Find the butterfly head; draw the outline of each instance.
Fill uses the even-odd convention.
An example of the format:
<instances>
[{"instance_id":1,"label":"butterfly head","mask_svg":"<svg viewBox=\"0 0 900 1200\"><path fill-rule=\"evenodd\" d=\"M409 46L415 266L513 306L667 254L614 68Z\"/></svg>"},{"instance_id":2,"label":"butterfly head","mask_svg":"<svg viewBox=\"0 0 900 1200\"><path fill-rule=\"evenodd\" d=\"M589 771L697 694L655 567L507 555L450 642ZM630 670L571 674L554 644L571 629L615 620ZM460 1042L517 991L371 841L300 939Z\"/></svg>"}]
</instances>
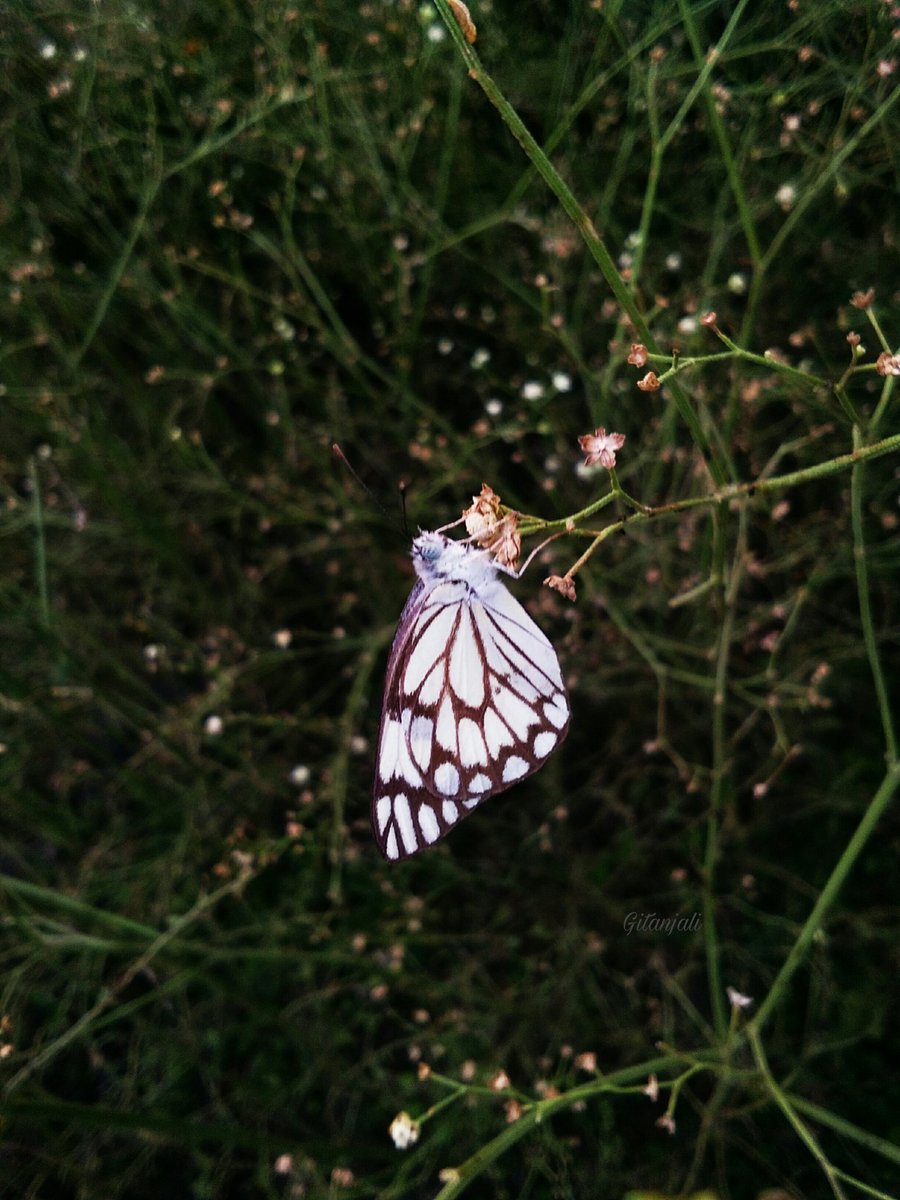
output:
<instances>
[{"instance_id":1,"label":"butterfly head","mask_svg":"<svg viewBox=\"0 0 900 1200\"><path fill-rule=\"evenodd\" d=\"M418 577L429 582L441 578L449 578L457 581L473 583L496 572L489 554L473 545L458 541L436 532L423 532L413 540L412 551L413 564Z\"/></svg>"}]
</instances>

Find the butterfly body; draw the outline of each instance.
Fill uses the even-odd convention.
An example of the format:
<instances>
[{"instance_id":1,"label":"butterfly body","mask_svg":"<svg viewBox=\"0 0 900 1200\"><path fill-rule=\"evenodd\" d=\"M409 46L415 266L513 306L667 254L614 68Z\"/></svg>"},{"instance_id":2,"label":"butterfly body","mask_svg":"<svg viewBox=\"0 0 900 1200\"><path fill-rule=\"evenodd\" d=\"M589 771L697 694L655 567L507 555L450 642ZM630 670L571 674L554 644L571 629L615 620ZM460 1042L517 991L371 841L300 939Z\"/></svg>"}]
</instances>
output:
<instances>
[{"instance_id":1,"label":"butterfly body","mask_svg":"<svg viewBox=\"0 0 900 1200\"><path fill-rule=\"evenodd\" d=\"M390 860L406 859L435 842L483 801L533 773L567 735L570 707L554 647L498 577L503 570L486 550L428 531L413 540L412 557L418 579L402 613L388 663L373 798L373 827L381 852Z\"/></svg>"}]
</instances>

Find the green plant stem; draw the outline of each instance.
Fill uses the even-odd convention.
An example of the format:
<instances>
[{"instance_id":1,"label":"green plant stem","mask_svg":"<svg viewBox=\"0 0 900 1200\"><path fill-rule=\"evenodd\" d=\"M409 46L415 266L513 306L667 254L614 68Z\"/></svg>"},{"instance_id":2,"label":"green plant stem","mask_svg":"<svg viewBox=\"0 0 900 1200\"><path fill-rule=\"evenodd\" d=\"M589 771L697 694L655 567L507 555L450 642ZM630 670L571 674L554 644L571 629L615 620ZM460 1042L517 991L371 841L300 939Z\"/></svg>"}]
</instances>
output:
<instances>
[{"instance_id":1,"label":"green plant stem","mask_svg":"<svg viewBox=\"0 0 900 1200\"><path fill-rule=\"evenodd\" d=\"M359 656L356 672L338 728L337 749L332 765L331 776L332 824L329 851L331 873L328 891L329 900L334 904L340 904L342 897L342 887L343 845L345 836L344 817L348 778L348 768L351 740L360 707L371 677L380 649L393 633L393 625L381 630Z\"/></svg>"},{"instance_id":2,"label":"green plant stem","mask_svg":"<svg viewBox=\"0 0 900 1200\"><path fill-rule=\"evenodd\" d=\"M809 1129L796 1113L772 1075L765 1056L758 1030L748 1026L746 1032L750 1041L756 1063L775 1102L818 1163L826 1177L836 1200L844 1200L845 1194L837 1178L834 1168Z\"/></svg>"},{"instance_id":3,"label":"green plant stem","mask_svg":"<svg viewBox=\"0 0 900 1200\"><path fill-rule=\"evenodd\" d=\"M847 1121L826 1109L800 1096L785 1092L785 1096L792 1107L808 1116L818 1123L827 1126L843 1137L852 1140L900 1166L900 1146L886 1141Z\"/></svg>"},{"instance_id":4,"label":"green plant stem","mask_svg":"<svg viewBox=\"0 0 900 1200\"><path fill-rule=\"evenodd\" d=\"M454 1200L492 1163L547 1118L579 1101L610 1091L681 1064L678 1057L662 1057L614 1073L603 1078L570 1090L558 1096L539 1101L526 1109L520 1117L458 1167L453 1169L443 1188L437 1194L434 1200Z\"/></svg>"},{"instance_id":5,"label":"green plant stem","mask_svg":"<svg viewBox=\"0 0 900 1200\"><path fill-rule=\"evenodd\" d=\"M35 578L41 623L45 630L49 629L51 624L51 612L49 600L45 527L40 480L35 459L31 458L29 462L29 475L32 492L32 518L35 541Z\"/></svg>"},{"instance_id":6,"label":"green plant stem","mask_svg":"<svg viewBox=\"0 0 900 1200\"><path fill-rule=\"evenodd\" d=\"M218 889L199 898L189 911L171 921L169 927L157 936L153 942L117 979L111 987L102 989L95 1003L61 1035L41 1048L4 1086L3 1091L6 1096L10 1095L25 1081L55 1058L68 1044L82 1036L100 1015L115 1002L116 996L122 992L140 972L147 968L154 958L170 943L176 940L183 930L217 905L223 897L241 891L249 882L250 872L246 872L233 879Z\"/></svg>"},{"instance_id":7,"label":"green plant stem","mask_svg":"<svg viewBox=\"0 0 900 1200\"><path fill-rule=\"evenodd\" d=\"M453 41L462 57L470 76L481 88L546 184L554 194L580 234L622 310L629 318L639 339L652 351L658 352L657 344L633 296L622 280L613 258L589 217L482 64L478 56L465 39L447 0L434 0ZM698 417L687 395L675 382L668 385L673 399L716 484L723 485L727 475L712 450Z\"/></svg>"},{"instance_id":8,"label":"green plant stem","mask_svg":"<svg viewBox=\"0 0 900 1200\"><path fill-rule=\"evenodd\" d=\"M710 506L741 497L773 492L839 473L859 463L900 450L900 434L895 434L878 442L856 448L851 452L797 471L747 482L730 484L704 496L691 497L657 506L640 506L641 510L630 513L601 530L595 537L594 543L567 574L573 575L585 563L604 540L627 525L644 522L697 507ZM520 533L524 536L556 529L566 530L574 522L585 519L616 500L616 493L611 491L592 504L570 516L547 522L531 516L524 516L520 526Z\"/></svg>"},{"instance_id":9,"label":"green plant stem","mask_svg":"<svg viewBox=\"0 0 900 1200\"><path fill-rule=\"evenodd\" d=\"M831 155L825 168L815 175L807 188L800 196L760 259L751 281L742 329L741 340L745 340L743 334L755 327L756 313L760 302L768 268L776 259L785 241L810 206L819 196L822 190L832 182L843 166L870 134L879 127L888 111L900 98L900 88L894 87L863 124Z\"/></svg>"},{"instance_id":10,"label":"green plant stem","mask_svg":"<svg viewBox=\"0 0 900 1200\"><path fill-rule=\"evenodd\" d=\"M900 784L900 764L894 763L885 776L855 831L822 889L812 910L762 1003L746 1028L755 1031L760 1030L785 993L790 979L803 960L848 874L857 860Z\"/></svg>"},{"instance_id":11,"label":"green plant stem","mask_svg":"<svg viewBox=\"0 0 900 1200\"><path fill-rule=\"evenodd\" d=\"M752 265L755 269L761 257L761 250L752 214L733 153L724 121L720 113L716 99L709 86L709 74L720 56L732 29L742 14L743 4L737 5L726 30L712 54L702 42L694 20L694 7L689 0L679 0L679 9L698 69L698 81L702 86L707 115L724 163L729 184L737 209Z\"/></svg>"},{"instance_id":12,"label":"green plant stem","mask_svg":"<svg viewBox=\"0 0 900 1200\"><path fill-rule=\"evenodd\" d=\"M884 677L872 615L864 530L863 505L863 464L857 460L851 471L851 517L854 547L854 557L860 613L865 646L874 683L883 730L888 765L894 765L897 760L897 745L886 682ZM861 435L858 427L854 427L854 447L860 449Z\"/></svg>"}]
</instances>

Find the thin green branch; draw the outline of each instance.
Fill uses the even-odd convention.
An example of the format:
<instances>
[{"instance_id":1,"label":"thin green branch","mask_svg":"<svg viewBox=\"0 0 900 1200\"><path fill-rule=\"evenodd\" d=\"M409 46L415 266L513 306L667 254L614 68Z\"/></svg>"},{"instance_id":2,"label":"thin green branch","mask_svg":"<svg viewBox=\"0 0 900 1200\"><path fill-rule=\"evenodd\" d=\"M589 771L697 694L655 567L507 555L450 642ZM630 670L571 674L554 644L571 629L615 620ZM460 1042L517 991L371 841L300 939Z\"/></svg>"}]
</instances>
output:
<instances>
[{"instance_id":1,"label":"thin green branch","mask_svg":"<svg viewBox=\"0 0 900 1200\"><path fill-rule=\"evenodd\" d=\"M481 88L548 187L554 194L580 234L622 310L629 318L639 339L652 351L658 352L657 344L642 313L620 275L613 258L588 215L480 61L472 46L467 42L447 0L433 0L468 70L470 76ZM716 458L689 398L679 385L670 383L670 392L680 414L705 460L715 483L720 486L725 481L726 473Z\"/></svg>"},{"instance_id":2,"label":"thin green branch","mask_svg":"<svg viewBox=\"0 0 900 1200\"><path fill-rule=\"evenodd\" d=\"M804 959L813 939L823 924L824 920L847 876L859 857L900 784L900 764L895 762L890 768L821 891L813 908L769 990L747 1028L757 1030L761 1028L782 998L793 975Z\"/></svg>"},{"instance_id":3,"label":"thin green branch","mask_svg":"<svg viewBox=\"0 0 900 1200\"><path fill-rule=\"evenodd\" d=\"M863 506L863 465L859 461L854 464L851 474L851 517L854 547L854 556L858 596L864 641L875 688L884 736L887 762L890 766L897 762L897 745L887 687L879 653L877 637L873 622L864 531ZM854 446L860 448L860 430L854 426Z\"/></svg>"},{"instance_id":4,"label":"thin green branch","mask_svg":"<svg viewBox=\"0 0 900 1200\"><path fill-rule=\"evenodd\" d=\"M576 1103L606 1092L619 1090L623 1086L682 1064L676 1057L662 1057L622 1070L568 1091L558 1096L539 1101L526 1109L520 1117L459 1166L442 1172L444 1185L434 1200L454 1200L493 1162L550 1116Z\"/></svg>"},{"instance_id":5,"label":"thin green branch","mask_svg":"<svg viewBox=\"0 0 900 1200\"><path fill-rule=\"evenodd\" d=\"M797 1114L771 1073L757 1029L748 1027L747 1032L757 1065L774 1100L807 1148L818 1163L826 1177L836 1200L844 1200L845 1194L839 1183L835 1169L811 1132Z\"/></svg>"}]
</instances>

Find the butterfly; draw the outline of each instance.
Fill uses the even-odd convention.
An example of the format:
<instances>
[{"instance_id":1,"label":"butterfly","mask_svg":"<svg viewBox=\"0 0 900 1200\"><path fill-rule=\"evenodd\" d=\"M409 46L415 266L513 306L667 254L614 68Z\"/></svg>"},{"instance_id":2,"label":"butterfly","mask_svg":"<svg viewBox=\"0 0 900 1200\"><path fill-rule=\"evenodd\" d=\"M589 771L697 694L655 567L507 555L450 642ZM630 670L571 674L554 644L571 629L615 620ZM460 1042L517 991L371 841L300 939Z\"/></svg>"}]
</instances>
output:
<instances>
[{"instance_id":1,"label":"butterfly","mask_svg":"<svg viewBox=\"0 0 900 1200\"><path fill-rule=\"evenodd\" d=\"M438 841L483 801L534 773L567 736L571 709L554 647L498 576L518 573L502 567L488 551L437 532L423 532L413 540L412 557L418 579L402 612L388 662L382 710L372 808L373 829L380 850L388 860L405 860Z\"/></svg>"}]
</instances>

